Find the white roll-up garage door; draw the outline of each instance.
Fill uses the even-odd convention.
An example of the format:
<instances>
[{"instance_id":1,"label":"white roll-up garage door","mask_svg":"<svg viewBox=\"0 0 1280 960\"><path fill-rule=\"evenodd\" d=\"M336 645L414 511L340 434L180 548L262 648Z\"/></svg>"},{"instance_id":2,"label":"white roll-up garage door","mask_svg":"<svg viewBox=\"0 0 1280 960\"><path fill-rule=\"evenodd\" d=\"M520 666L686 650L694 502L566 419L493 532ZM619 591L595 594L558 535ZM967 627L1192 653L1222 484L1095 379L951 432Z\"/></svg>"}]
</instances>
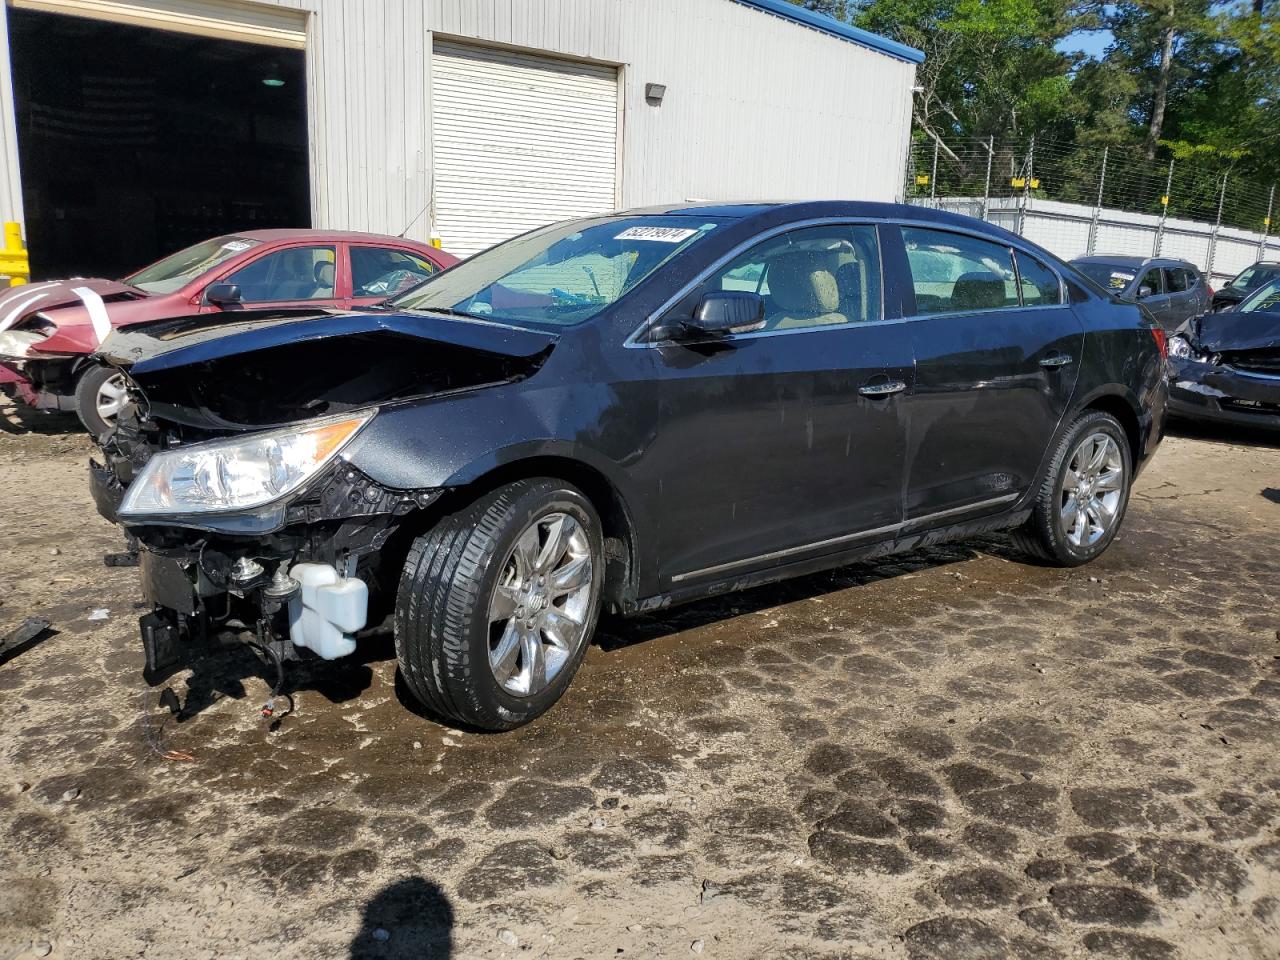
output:
<instances>
[{"instance_id":1,"label":"white roll-up garage door","mask_svg":"<svg viewBox=\"0 0 1280 960\"><path fill-rule=\"evenodd\" d=\"M435 228L447 251L464 257L529 229L561 219L612 210L616 206L617 68L437 40L433 43L432 84Z\"/></svg>"}]
</instances>

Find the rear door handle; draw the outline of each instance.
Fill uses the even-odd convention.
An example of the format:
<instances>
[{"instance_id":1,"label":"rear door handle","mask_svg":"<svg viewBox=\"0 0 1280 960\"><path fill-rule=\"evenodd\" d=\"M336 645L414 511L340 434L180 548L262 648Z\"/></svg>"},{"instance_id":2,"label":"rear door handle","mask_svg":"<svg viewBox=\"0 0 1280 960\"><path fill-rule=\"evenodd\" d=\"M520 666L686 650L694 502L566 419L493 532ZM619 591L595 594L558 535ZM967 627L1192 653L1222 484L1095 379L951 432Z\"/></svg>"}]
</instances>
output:
<instances>
[{"instance_id":1,"label":"rear door handle","mask_svg":"<svg viewBox=\"0 0 1280 960\"><path fill-rule=\"evenodd\" d=\"M1058 368L1072 363L1072 357L1064 354L1055 354L1043 358L1039 362L1042 367L1051 368Z\"/></svg>"},{"instance_id":2,"label":"rear door handle","mask_svg":"<svg viewBox=\"0 0 1280 960\"><path fill-rule=\"evenodd\" d=\"M864 384L857 389L862 396L877 398L890 396L906 390L907 384L899 379Z\"/></svg>"}]
</instances>

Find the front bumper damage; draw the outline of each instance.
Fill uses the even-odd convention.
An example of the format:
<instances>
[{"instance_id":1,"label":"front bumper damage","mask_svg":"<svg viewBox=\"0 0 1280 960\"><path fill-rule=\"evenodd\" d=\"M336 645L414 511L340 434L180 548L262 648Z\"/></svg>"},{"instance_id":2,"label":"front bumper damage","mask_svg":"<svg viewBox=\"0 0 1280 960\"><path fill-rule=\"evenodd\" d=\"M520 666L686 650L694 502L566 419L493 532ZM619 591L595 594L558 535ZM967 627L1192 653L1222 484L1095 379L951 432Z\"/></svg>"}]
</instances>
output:
<instances>
[{"instance_id":1,"label":"front bumper damage","mask_svg":"<svg viewBox=\"0 0 1280 960\"><path fill-rule=\"evenodd\" d=\"M138 540L142 592L151 609L139 621L147 682L156 686L209 653L229 645L244 644L254 648L276 671L276 693L282 682L284 664L311 656L332 660L354 651L356 632L378 624L390 609L395 582L388 583L388 562L399 554L391 545L407 518L431 506L443 491L392 490L377 483L346 462L339 459L288 504L280 528L251 536L166 524L125 525L125 532ZM104 518L120 523L118 512L127 485L149 456L146 443L115 443L106 453L107 464L90 461L90 487L95 504Z\"/></svg>"},{"instance_id":2,"label":"front bumper damage","mask_svg":"<svg viewBox=\"0 0 1280 960\"><path fill-rule=\"evenodd\" d=\"M1258 428L1280 430L1280 373L1273 375L1242 370L1224 363L1202 362L1198 360L1169 358L1169 414L1180 418Z\"/></svg>"}]
</instances>

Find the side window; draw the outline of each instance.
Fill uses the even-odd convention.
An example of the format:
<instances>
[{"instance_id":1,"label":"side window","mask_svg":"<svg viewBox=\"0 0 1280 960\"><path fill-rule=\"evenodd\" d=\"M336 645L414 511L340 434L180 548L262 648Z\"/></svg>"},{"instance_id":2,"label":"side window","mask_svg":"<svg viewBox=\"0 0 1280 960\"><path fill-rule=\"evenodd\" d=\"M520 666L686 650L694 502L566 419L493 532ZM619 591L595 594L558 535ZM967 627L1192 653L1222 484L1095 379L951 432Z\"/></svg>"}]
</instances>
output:
<instances>
[{"instance_id":1,"label":"side window","mask_svg":"<svg viewBox=\"0 0 1280 960\"><path fill-rule=\"evenodd\" d=\"M1056 275L1045 266L1025 253L1019 252L1015 255L1020 281L1020 287L1023 304L1027 306L1056 305L1062 303L1060 283Z\"/></svg>"},{"instance_id":2,"label":"side window","mask_svg":"<svg viewBox=\"0 0 1280 960\"><path fill-rule=\"evenodd\" d=\"M1019 297L1010 248L985 240L938 230L903 227L902 232L911 272L916 301L916 313L921 315L1018 307Z\"/></svg>"},{"instance_id":3,"label":"side window","mask_svg":"<svg viewBox=\"0 0 1280 960\"><path fill-rule=\"evenodd\" d=\"M1157 268L1152 268L1142 275L1139 281L1136 289L1140 291L1143 286L1149 286L1151 289L1151 295L1159 295L1164 292L1163 279L1164 270Z\"/></svg>"},{"instance_id":4,"label":"side window","mask_svg":"<svg viewBox=\"0 0 1280 960\"><path fill-rule=\"evenodd\" d=\"M881 265L877 231L873 225L841 225L801 228L767 240L744 252L710 277L673 310L678 315L690 315L703 295L710 292L743 291L758 293L765 301L765 331L802 329L862 322L881 319Z\"/></svg>"},{"instance_id":5,"label":"side window","mask_svg":"<svg viewBox=\"0 0 1280 960\"><path fill-rule=\"evenodd\" d=\"M289 248L266 254L225 278L224 282L239 285L244 303L331 299L335 298L335 248L331 246Z\"/></svg>"},{"instance_id":6,"label":"side window","mask_svg":"<svg viewBox=\"0 0 1280 960\"><path fill-rule=\"evenodd\" d=\"M437 271L436 265L422 256L406 251L390 248L353 245L349 247L352 275L352 293L353 297L390 296L417 284L428 278Z\"/></svg>"},{"instance_id":7,"label":"side window","mask_svg":"<svg viewBox=\"0 0 1280 960\"><path fill-rule=\"evenodd\" d=\"M1165 279L1166 291L1171 293L1184 292L1187 288L1186 279L1186 271L1179 268L1169 268L1164 271Z\"/></svg>"}]
</instances>

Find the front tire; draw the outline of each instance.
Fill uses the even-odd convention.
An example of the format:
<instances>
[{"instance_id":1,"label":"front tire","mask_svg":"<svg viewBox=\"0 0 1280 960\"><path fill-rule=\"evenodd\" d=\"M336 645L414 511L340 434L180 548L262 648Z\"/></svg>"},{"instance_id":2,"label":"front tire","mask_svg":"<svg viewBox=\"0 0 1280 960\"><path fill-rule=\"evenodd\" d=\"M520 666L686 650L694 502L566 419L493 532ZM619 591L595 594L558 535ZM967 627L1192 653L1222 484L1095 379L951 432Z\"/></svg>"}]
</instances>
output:
<instances>
[{"instance_id":1,"label":"front tire","mask_svg":"<svg viewBox=\"0 0 1280 960\"><path fill-rule=\"evenodd\" d=\"M563 695L584 656L599 613L604 569L602 529L595 509L579 490L561 481L545 478L518 481L495 491L446 516L412 543L400 581L394 618L395 647L407 688L434 714L465 727L506 731L528 722L550 709Z\"/></svg>"},{"instance_id":2,"label":"front tire","mask_svg":"<svg viewBox=\"0 0 1280 960\"><path fill-rule=\"evenodd\" d=\"M127 400L127 391L124 377L118 370L94 362L80 376L76 386L75 395L77 415L88 432L97 438L115 428L118 414Z\"/></svg>"},{"instance_id":3,"label":"front tire","mask_svg":"<svg viewBox=\"0 0 1280 960\"><path fill-rule=\"evenodd\" d=\"M1118 532L1127 509L1133 472L1131 455L1125 431L1116 419L1103 411L1088 411L1073 422L1058 443L1028 522L1013 534L1018 547L1035 558L1053 565L1071 567L1090 562L1106 550Z\"/></svg>"}]
</instances>

